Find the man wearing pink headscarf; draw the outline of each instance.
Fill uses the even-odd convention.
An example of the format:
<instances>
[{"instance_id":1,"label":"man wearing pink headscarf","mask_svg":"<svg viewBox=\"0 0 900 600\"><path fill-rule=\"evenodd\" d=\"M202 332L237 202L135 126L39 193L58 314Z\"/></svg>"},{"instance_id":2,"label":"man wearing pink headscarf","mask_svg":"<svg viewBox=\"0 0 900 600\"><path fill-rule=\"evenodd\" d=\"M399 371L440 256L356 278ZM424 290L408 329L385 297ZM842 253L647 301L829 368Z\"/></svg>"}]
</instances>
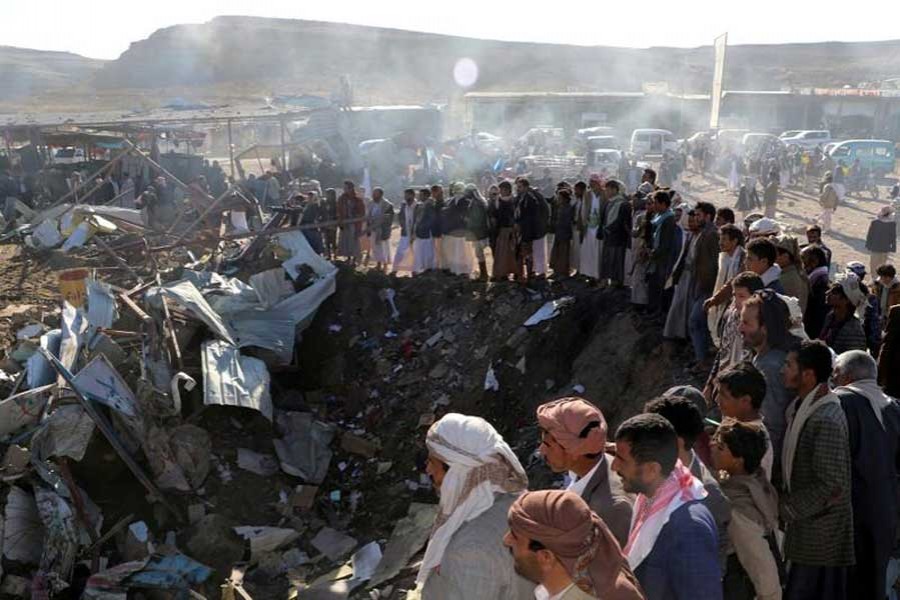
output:
<instances>
[{"instance_id":1,"label":"man wearing pink headscarf","mask_svg":"<svg viewBox=\"0 0 900 600\"><path fill-rule=\"evenodd\" d=\"M550 490L524 493L510 508L508 514L509 530L503 541L513 555L516 572L539 585L534 594L537 600L588 600L596 597L605 600L644 600L644 595L619 545L603 522L578 495L569 491Z\"/></svg>"},{"instance_id":2,"label":"man wearing pink headscarf","mask_svg":"<svg viewBox=\"0 0 900 600\"><path fill-rule=\"evenodd\" d=\"M571 482L567 489L579 495L606 524L621 546L626 544L631 522L633 500L624 490L620 477L610 467L610 461L604 454L608 427L602 412L595 406L582 398L570 397L556 400L537 407L537 416L541 432L541 442L539 450L552 470L558 473L568 472Z\"/></svg>"}]
</instances>

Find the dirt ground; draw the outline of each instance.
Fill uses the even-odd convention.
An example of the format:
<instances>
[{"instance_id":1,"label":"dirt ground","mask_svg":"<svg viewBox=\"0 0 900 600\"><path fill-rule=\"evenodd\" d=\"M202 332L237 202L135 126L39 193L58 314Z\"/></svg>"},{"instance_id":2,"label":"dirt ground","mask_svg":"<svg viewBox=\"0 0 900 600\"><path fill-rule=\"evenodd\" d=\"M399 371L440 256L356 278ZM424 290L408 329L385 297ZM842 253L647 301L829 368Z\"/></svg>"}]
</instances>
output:
<instances>
[{"instance_id":1,"label":"dirt ground","mask_svg":"<svg viewBox=\"0 0 900 600\"><path fill-rule=\"evenodd\" d=\"M873 200L868 196L847 198L833 215L831 231L823 235L823 242L833 251L833 260L842 265L852 261L859 261L869 267L869 254L865 248L865 240L869 224L881 208L889 203L887 187L880 187L880 200ZM813 223L821 211L817 197L790 188L781 192L775 218L797 237L801 245L806 243L805 228ZM693 201L709 201L717 207L734 207L737 199L735 194L727 190L725 180L688 172L683 179L690 187L683 195Z\"/></svg>"}]
</instances>

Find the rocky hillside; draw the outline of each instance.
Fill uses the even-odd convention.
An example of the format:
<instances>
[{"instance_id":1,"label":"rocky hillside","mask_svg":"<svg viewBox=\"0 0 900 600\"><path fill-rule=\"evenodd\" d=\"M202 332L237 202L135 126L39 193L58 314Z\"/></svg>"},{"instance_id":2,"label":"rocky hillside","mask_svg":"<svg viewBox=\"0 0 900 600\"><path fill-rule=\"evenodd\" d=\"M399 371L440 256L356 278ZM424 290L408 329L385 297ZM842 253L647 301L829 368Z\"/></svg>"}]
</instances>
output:
<instances>
[{"instance_id":1,"label":"rocky hillside","mask_svg":"<svg viewBox=\"0 0 900 600\"><path fill-rule=\"evenodd\" d=\"M97 60L66 52L55 52L24 49L0 45L0 101L19 100L65 88L90 80L96 71L100 69L105 61Z\"/></svg>"},{"instance_id":2,"label":"rocky hillside","mask_svg":"<svg viewBox=\"0 0 900 600\"><path fill-rule=\"evenodd\" d=\"M445 99L456 90L452 75L453 66L460 57L474 58L481 71L475 90L579 90L620 91L639 90L642 82L668 81L674 91L707 92L711 81L712 46L689 49L656 48L634 49L503 42L368 27L295 20L237 17L219 17L201 25L179 25L157 31L145 40L135 42L118 60L109 62L96 76L96 86L104 89L169 86L211 86L251 81L270 82L276 87L288 88L299 85L310 91L333 90L340 75L349 73L358 91L382 90L388 95L418 96L422 99ZM868 43L833 43L730 47L726 81L730 89L780 89L785 86L834 86L900 75L900 41Z\"/></svg>"}]
</instances>

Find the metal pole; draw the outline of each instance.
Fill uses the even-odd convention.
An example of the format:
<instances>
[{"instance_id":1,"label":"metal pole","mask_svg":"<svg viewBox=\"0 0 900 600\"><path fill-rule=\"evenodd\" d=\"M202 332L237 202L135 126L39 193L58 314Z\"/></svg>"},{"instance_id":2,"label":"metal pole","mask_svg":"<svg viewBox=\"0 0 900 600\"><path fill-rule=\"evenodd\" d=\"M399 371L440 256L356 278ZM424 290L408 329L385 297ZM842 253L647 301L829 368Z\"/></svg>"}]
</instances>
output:
<instances>
[{"instance_id":1,"label":"metal pole","mask_svg":"<svg viewBox=\"0 0 900 600\"><path fill-rule=\"evenodd\" d=\"M233 180L237 182L237 175L235 165L234 151L234 147L232 137L232 122L230 118L227 122L228 145L229 149L229 156L231 168L231 175Z\"/></svg>"},{"instance_id":2,"label":"metal pole","mask_svg":"<svg viewBox=\"0 0 900 600\"><path fill-rule=\"evenodd\" d=\"M84 396L75 384L73 374L52 354L43 348L37 349L68 385L71 389L79 403L85 411L95 423L113 448L123 460L133 474L153 498L161 502L179 522L183 522L183 517L175 507L168 500L136 462L118 438L112 426L105 416L95 408L91 401Z\"/></svg>"},{"instance_id":3,"label":"metal pole","mask_svg":"<svg viewBox=\"0 0 900 600\"><path fill-rule=\"evenodd\" d=\"M287 173L287 160L286 156L285 135L285 124L283 118L280 121L281 147L281 160L282 162L281 167L283 172Z\"/></svg>"}]
</instances>

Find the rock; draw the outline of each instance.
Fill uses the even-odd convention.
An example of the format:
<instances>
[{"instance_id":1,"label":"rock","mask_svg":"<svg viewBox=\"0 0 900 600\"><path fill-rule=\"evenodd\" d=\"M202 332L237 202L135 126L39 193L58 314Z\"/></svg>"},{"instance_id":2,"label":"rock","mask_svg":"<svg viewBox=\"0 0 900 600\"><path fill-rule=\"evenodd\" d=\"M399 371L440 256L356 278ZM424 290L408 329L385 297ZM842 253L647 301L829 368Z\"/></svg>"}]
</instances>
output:
<instances>
[{"instance_id":1,"label":"rock","mask_svg":"<svg viewBox=\"0 0 900 600\"><path fill-rule=\"evenodd\" d=\"M445 363L441 362L433 368L429 373L429 377L433 379L442 379L448 374L449 370L449 366Z\"/></svg>"},{"instance_id":2,"label":"rock","mask_svg":"<svg viewBox=\"0 0 900 600\"><path fill-rule=\"evenodd\" d=\"M191 530L186 544L187 552L194 560L216 569L223 578L228 576L233 565L242 560L245 550L245 543L233 530L234 524L224 517L217 514L210 514L201 519Z\"/></svg>"},{"instance_id":3,"label":"rock","mask_svg":"<svg viewBox=\"0 0 900 600\"><path fill-rule=\"evenodd\" d=\"M348 453L359 455L368 458L374 457L379 447L379 444L353 434L345 432L341 437L341 448Z\"/></svg>"},{"instance_id":4,"label":"rock","mask_svg":"<svg viewBox=\"0 0 900 600\"><path fill-rule=\"evenodd\" d=\"M429 348L434 346L442 339L443 335L443 331L439 331L431 336L425 343Z\"/></svg>"},{"instance_id":5,"label":"rock","mask_svg":"<svg viewBox=\"0 0 900 600\"><path fill-rule=\"evenodd\" d=\"M511 348L515 348L519 347L528 335L528 330L524 327L519 327L510 337L507 341L505 345Z\"/></svg>"}]
</instances>

